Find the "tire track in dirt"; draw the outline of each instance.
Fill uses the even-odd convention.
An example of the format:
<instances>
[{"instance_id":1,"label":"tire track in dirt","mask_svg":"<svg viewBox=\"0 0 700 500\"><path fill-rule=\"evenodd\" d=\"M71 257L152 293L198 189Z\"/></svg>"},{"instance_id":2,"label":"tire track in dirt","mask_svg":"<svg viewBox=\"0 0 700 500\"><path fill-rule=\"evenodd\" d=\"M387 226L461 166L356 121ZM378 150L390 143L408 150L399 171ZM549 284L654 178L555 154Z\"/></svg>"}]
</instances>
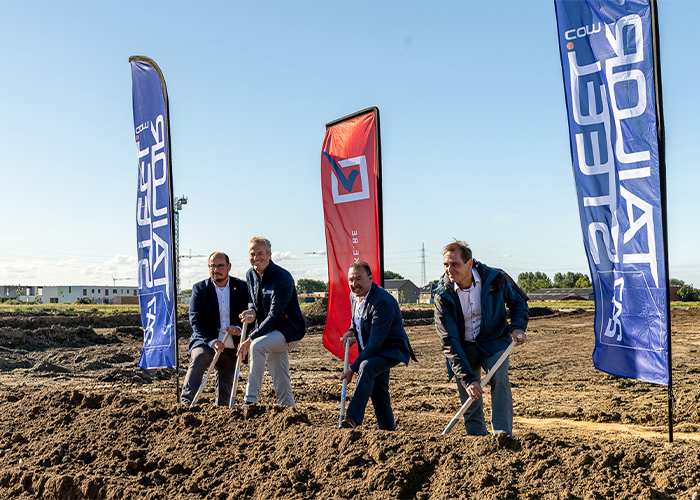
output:
<instances>
[{"instance_id":1,"label":"tire track in dirt","mask_svg":"<svg viewBox=\"0 0 700 500\"><path fill-rule=\"evenodd\" d=\"M514 417L514 423L541 432L547 429L564 429L595 434L607 439L627 439L634 437L652 440L668 440L668 428L656 427L648 427L636 425L566 420L568 419L532 418ZM674 440L681 440L700 441L700 433L678 431L674 430Z\"/></svg>"}]
</instances>

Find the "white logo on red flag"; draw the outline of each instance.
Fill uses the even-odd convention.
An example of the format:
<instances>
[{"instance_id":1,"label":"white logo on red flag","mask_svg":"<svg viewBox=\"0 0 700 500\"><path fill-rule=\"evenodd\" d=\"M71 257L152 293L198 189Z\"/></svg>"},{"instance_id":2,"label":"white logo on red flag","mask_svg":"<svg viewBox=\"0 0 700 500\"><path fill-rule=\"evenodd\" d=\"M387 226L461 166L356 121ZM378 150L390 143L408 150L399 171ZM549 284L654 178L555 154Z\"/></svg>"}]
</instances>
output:
<instances>
[{"instance_id":1,"label":"white logo on red flag","mask_svg":"<svg viewBox=\"0 0 700 500\"><path fill-rule=\"evenodd\" d=\"M334 204L338 204L370 198L366 159L365 155L336 162L330 155L326 155L331 161L333 169L331 172L331 179L332 195ZM347 169L358 166L359 170L353 169L344 171L340 169ZM344 192L341 193L340 186L342 186Z\"/></svg>"}]
</instances>

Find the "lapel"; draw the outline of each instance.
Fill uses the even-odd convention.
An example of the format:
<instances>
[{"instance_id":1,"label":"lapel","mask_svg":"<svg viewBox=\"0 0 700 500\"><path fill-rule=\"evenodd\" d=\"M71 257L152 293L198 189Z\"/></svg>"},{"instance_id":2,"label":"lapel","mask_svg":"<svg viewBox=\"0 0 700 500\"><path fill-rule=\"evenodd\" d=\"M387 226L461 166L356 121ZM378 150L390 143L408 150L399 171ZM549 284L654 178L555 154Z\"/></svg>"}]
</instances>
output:
<instances>
[{"instance_id":1,"label":"lapel","mask_svg":"<svg viewBox=\"0 0 700 500\"><path fill-rule=\"evenodd\" d=\"M215 311L215 318L219 319L220 315L218 300L218 297L216 289L216 285L214 283L211 277L207 281L207 296L208 301L212 304Z\"/></svg>"},{"instance_id":2,"label":"lapel","mask_svg":"<svg viewBox=\"0 0 700 500\"><path fill-rule=\"evenodd\" d=\"M363 341L366 345L369 337L369 333L371 326L371 322L369 325L367 322L368 316L368 312L371 305L370 302L374 291L377 286L375 283L372 283L370 290L365 297L363 302L364 306L362 314L362 322L361 326L363 337ZM366 335L363 333L366 332Z\"/></svg>"},{"instance_id":3,"label":"lapel","mask_svg":"<svg viewBox=\"0 0 700 500\"><path fill-rule=\"evenodd\" d=\"M445 284L445 287L448 294L453 300L457 326L460 339L464 339L465 332L464 315L463 315L461 302L457 293L454 289L454 284L448 280ZM483 286L482 291L483 293Z\"/></svg>"},{"instance_id":4,"label":"lapel","mask_svg":"<svg viewBox=\"0 0 700 500\"><path fill-rule=\"evenodd\" d=\"M229 311L233 311L234 309L234 294L238 294L237 286L234 282L232 277L229 274L229 279L228 283L229 287Z\"/></svg>"}]
</instances>

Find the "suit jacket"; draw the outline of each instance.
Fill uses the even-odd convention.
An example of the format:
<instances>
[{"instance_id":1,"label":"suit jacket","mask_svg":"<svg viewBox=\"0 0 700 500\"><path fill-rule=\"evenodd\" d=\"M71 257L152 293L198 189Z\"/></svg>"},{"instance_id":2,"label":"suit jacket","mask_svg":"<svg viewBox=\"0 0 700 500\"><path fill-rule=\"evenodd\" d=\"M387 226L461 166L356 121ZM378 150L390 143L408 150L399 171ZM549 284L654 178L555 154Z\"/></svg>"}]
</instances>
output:
<instances>
[{"instance_id":1,"label":"suit jacket","mask_svg":"<svg viewBox=\"0 0 700 500\"><path fill-rule=\"evenodd\" d=\"M189 317L193 332L190 339L189 350L202 345L207 345L218 337L221 325L218 299L215 285L211 277L195 284L192 289L192 295L190 300ZM243 327L238 315L248 308L248 295L246 282L229 275L230 309L230 326ZM232 336L235 348L239 345L240 337Z\"/></svg>"},{"instance_id":2,"label":"suit jacket","mask_svg":"<svg viewBox=\"0 0 700 500\"><path fill-rule=\"evenodd\" d=\"M388 292L373 282L370 290L364 300L365 302L362 318L361 330L360 334L364 345L363 350L358 343L359 355L350 366L354 372L358 372L360 363L372 356L381 355L391 358L408 365L410 359L416 360L403 326L401 312L398 304L394 297ZM351 294L353 317L359 304L355 296ZM355 336L359 337L353 319L349 330L354 332Z\"/></svg>"}]
</instances>

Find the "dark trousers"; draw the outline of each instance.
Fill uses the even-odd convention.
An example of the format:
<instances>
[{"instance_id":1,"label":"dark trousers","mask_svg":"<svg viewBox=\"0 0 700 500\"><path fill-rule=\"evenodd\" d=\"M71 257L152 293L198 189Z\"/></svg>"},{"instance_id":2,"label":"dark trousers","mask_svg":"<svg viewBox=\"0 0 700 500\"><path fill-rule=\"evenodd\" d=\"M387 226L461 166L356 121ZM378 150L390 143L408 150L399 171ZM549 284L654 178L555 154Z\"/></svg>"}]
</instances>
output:
<instances>
[{"instance_id":1,"label":"dark trousers","mask_svg":"<svg viewBox=\"0 0 700 500\"><path fill-rule=\"evenodd\" d=\"M215 350L207 346L199 346L192 349L190 353L191 357L187 373L184 380L181 396L181 403L190 405L200 386L203 378L215 355ZM236 349L227 348L219 357L214 369L215 387L215 397L216 405L223 406L228 406L232 389L237 359Z\"/></svg>"},{"instance_id":2,"label":"dark trousers","mask_svg":"<svg viewBox=\"0 0 700 500\"><path fill-rule=\"evenodd\" d=\"M380 355L376 355L367 359L360 364L356 386L345 417L354 421L358 424L362 424L367 403L370 397L375 410L375 414L380 430L395 430L395 423L390 401L389 387L390 369L397 365L399 361Z\"/></svg>"}]
</instances>

